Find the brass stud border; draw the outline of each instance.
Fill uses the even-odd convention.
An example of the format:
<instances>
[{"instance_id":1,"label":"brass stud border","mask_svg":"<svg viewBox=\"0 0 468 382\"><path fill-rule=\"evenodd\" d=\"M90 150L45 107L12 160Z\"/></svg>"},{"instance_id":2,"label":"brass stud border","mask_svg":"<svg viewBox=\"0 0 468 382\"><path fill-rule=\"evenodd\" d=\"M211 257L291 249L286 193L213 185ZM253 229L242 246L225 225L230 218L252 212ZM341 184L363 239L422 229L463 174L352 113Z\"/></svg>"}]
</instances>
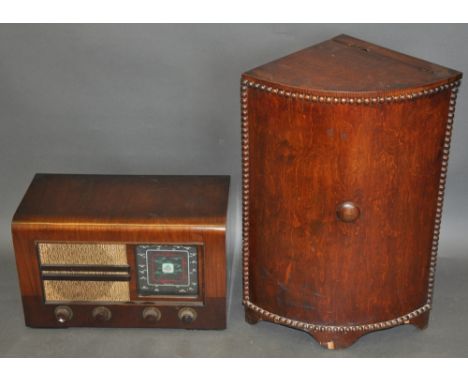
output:
<instances>
[{"instance_id":1,"label":"brass stud border","mask_svg":"<svg viewBox=\"0 0 468 382\"><path fill-rule=\"evenodd\" d=\"M243 301L249 301L249 141L248 118L248 88L245 81L241 88L241 125L242 147L242 241L243 275Z\"/></svg>"},{"instance_id":2,"label":"brass stud border","mask_svg":"<svg viewBox=\"0 0 468 382\"><path fill-rule=\"evenodd\" d=\"M430 264L429 268L428 289L427 304L432 304L433 291L437 259L438 247L444 198L447 174L449 155L453 125L456 101L458 91L458 87L454 87L451 91L449 104L448 115L445 132L440 173L438 193L436 204L436 213L434 221L434 230L432 243Z\"/></svg>"},{"instance_id":3,"label":"brass stud border","mask_svg":"<svg viewBox=\"0 0 468 382\"><path fill-rule=\"evenodd\" d=\"M258 306L247 300L243 300L243 304L248 308L260 315L265 320L303 330L308 331L333 332L369 331L383 329L403 324L427 311L431 310L431 306L427 304L407 314L390 320L374 323L358 325L343 326L341 325L336 326L330 325L320 325L291 319L272 313Z\"/></svg>"},{"instance_id":4,"label":"brass stud border","mask_svg":"<svg viewBox=\"0 0 468 382\"><path fill-rule=\"evenodd\" d=\"M295 98L316 103L337 104L344 104L367 105L394 102L402 102L432 95L450 89L458 88L460 84L460 80L454 81L449 83L418 91L386 96L382 95L378 96L358 97L350 97L323 95L314 95L306 92L296 91L292 91L271 86L246 79L242 79L242 87L252 88L286 97Z\"/></svg>"},{"instance_id":5,"label":"brass stud border","mask_svg":"<svg viewBox=\"0 0 468 382\"><path fill-rule=\"evenodd\" d=\"M303 93L292 92L278 88L243 79L241 83L241 124L242 146L242 246L243 280L243 306L257 313L262 319L276 323L307 331L332 332L368 331L388 328L406 323L410 320L430 310L432 301L435 274L443 204L453 123L457 93L461 81L456 81L429 89L417 92L391 96L362 98L352 97L328 97ZM258 89L282 96L296 98L319 103L365 105L389 102L401 102L435 94L450 89L450 95L449 108L444 141L435 218L429 270L429 274L426 304L402 316L390 320L374 323L344 326L322 325L304 322L287 318L268 311L256 305L250 301L249 290L249 139L248 116L248 88Z\"/></svg>"}]
</instances>

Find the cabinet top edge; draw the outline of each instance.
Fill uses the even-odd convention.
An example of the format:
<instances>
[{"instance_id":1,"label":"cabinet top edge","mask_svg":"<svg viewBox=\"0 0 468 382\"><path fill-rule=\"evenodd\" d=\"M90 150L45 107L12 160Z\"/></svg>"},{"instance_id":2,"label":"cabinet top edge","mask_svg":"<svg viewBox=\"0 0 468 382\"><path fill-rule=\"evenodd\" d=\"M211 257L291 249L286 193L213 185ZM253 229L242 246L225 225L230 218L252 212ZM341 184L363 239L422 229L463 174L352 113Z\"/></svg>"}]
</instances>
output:
<instances>
[{"instance_id":1,"label":"cabinet top edge","mask_svg":"<svg viewBox=\"0 0 468 382\"><path fill-rule=\"evenodd\" d=\"M212 227L223 227L226 223L226 218L230 180L229 176L208 175L198 176L193 175L181 176L159 175L106 175L84 174L36 174L12 219L12 226L33 225L68 224L72 226L84 224L93 225L138 225Z\"/></svg>"},{"instance_id":2,"label":"cabinet top edge","mask_svg":"<svg viewBox=\"0 0 468 382\"><path fill-rule=\"evenodd\" d=\"M459 81L462 77L461 72L401 53L345 35L340 35L333 38L278 59L245 72L242 77L249 80L259 81L279 86L285 89L289 88L317 94L345 96L378 95L403 93L420 90Z\"/></svg>"}]
</instances>

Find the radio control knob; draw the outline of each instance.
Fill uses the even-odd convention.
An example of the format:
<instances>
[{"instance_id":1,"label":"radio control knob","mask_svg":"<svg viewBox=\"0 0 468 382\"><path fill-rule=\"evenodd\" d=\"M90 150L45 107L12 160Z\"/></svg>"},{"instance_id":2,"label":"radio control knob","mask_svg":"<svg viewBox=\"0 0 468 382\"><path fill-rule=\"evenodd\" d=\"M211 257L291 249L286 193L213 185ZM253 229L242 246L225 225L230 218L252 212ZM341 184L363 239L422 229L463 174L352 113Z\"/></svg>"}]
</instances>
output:
<instances>
[{"instance_id":1,"label":"radio control knob","mask_svg":"<svg viewBox=\"0 0 468 382\"><path fill-rule=\"evenodd\" d=\"M142 315L143 319L148 322L153 323L159 321L161 318L161 313L159 309L154 307L148 307L143 310Z\"/></svg>"},{"instance_id":2,"label":"radio control knob","mask_svg":"<svg viewBox=\"0 0 468 382\"><path fill-rule=\"evenodd\" d=\"M195 310L191 308L183 308L179 310L178 315L179 319L183 322L187 324L191 323L196 320L197 316L197 314Z\"/></svg>"},{"instance_id":3,"label":"radio control knob","mask_svg":"<svg viewBox=\"0 0 468 382\"><path fill-rule=\"evenodd\" d=\"M101 306L100 306L93 309L92 314L93 317L96 321L101 322L109 321L111 319L112 315L111 311L107 307Z\"/></svg>"},{"instance_id":4,"label":"radio control knob","mask_svg":"<svg viewBox=\"0 0 468 382\"><path fill-rule=\"evenodd\" d=\"M62 324L67 322L71 320L73 316L73 312L71 308L67 306L57 306L54 311L55 316L57 321Z\"/></svg>"}]
</instances>

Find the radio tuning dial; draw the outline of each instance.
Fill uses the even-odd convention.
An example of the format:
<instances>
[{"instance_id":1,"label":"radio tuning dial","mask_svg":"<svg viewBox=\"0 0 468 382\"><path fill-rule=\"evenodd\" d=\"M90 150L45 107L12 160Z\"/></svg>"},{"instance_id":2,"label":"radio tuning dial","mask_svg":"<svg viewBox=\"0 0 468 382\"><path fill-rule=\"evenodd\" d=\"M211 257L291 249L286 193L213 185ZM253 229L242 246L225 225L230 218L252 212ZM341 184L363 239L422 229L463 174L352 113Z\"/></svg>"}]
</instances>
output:
<instances>
[{"instance_id":1,"label":"radio tuning dial","mask_svg":"<svg viewBox=\"0 0 468 382\"><path fill-rule=\"evenodd\" d=\"M70 321L73 316L73 312L71 308L67 306L57 306L54 311L55 316L57 321L62 324L67 322Z\"/></svg>"},{"instance_id":2,"label":"radio tuning dial","mask_svg":"<svg viewBox=\"0 0 468 382\"><path fill-rule=\"evenodd\" d=\"M99 322L105 322L110 320L112 316L111 310L104 306L100 306L95 308L94 308L92 312L92 315L95 320Z\"/></svg>"},{"instance_id":3,"label":"radio tuning dial","mask_svg":"<svg viewBox=\"0 0 468 382\"><path fill-rule=\"evenodd\" d=\"M152 323L159 321L161 318L161 314L160 310L154 307L148 307L143 310L142 316L145 321Z\"/></svg>"},{"instance_id":4,"label":"radio tuning dial","mask_svg":"<svg viewBox=\"0 0 468 382\"><path fill-rule=\"evenodd\" d=\"M178 315L179 319L183 322L187 324L192 323L197 318L197 314L195 310L191 308L183 308L179 310Z\"/></svg>"}]
</instances>

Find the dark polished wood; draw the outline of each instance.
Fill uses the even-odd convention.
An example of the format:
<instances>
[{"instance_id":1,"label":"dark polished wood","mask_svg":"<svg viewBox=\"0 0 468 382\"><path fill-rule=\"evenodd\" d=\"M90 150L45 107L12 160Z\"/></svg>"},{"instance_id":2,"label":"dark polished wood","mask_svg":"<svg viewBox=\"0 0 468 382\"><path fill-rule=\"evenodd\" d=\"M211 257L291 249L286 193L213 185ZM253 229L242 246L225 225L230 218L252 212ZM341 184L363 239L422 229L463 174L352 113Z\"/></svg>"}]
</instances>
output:
<instances>
[{"instance_id":1,"label":"dark polished wood","mask_svg":"<svg viewBox=\"0 0 468 382\"><path fill-rule=\"evenodd\" d=\"M29 188L14 217L14 222L34 222L43 221L49 223L91 223L166 224L191 224L201 218L204 225L223 226L225 221L228 180L226 176L173 176L83 175L37 174Z\"/></svg>"},{"instance_id":2,"label":"dark polished wood","mask_svg":"<svg viewBox=\"0 0 468 382\"><path fill-rule=\"evenodd\" d=\"M271 82L280 86L306 90L317 94L322 92L331 93L369 95L370 92L397 92L403 89L417 89L426 87L430 85L437 85L462 78L460 72L391 50L345 35L341 35L248 71L244 74L244 78L250 78L264 82Z\"/></svg>"},{"instance_id":3,"label":"dark polished wood","mask_svg":"<svg viewBox=\"0 0 468 382\"><path fill-rule=\"evenodd\" d=\"M244 241L244 301L247 322L254 323L260 318L307 331L324 346L331 349L349 346L359 337L369 332L407 323L423 328L427 325L428 314L432 301L433 277L456 91L461 73L346 36L340 36L246 72L242 77L242 98Z\"/></svg>"},{"instance_id":4,"label":"dark polished wood","mask_svg":"<svg viewBox=\"0 0 468 382\"><path fill-rule=\"evenodd\" d=\"M32 327L46 327L50 328L76 326L177 328L196 329L224 329L226 325L226 268L225 245L226 220L229 185L229 176L122 176L40 174L35 176L13 218L12 232L26 324ZM61 271L62 265L40 265L37 246L38 242L57 243L76 243L97 244L102 243L125 244L127 249L128 266L71 266L72 270L79 272L90 271L106 272L130 272L130 302L45 302L40 271ZM140 297L136 292L134 247L138 244L154 244L170 244L195 245L201 249L202 260L199 271L201 286L198 298L158 297ZM196 311L196 319L191 322L183 322L177 315L186 306ZM148 316L148 307L155 307L161 316L158 320ZM110 310L111 316L107 312L103 306ZM66 307L71 309L71 318Z\"/></svg>"},{"instance_id":5,"label":"dark polished wood","mask_svg":"<svg viewBox=\"0 0 468 382\"><path fill-rule=\"evenodd\" d=\"M258 316L254 314L251 310L247 309L245 311L245 321L250 324L253 325L258 323L260 319L259 318Z\"/></svg>"}]
</instances>

